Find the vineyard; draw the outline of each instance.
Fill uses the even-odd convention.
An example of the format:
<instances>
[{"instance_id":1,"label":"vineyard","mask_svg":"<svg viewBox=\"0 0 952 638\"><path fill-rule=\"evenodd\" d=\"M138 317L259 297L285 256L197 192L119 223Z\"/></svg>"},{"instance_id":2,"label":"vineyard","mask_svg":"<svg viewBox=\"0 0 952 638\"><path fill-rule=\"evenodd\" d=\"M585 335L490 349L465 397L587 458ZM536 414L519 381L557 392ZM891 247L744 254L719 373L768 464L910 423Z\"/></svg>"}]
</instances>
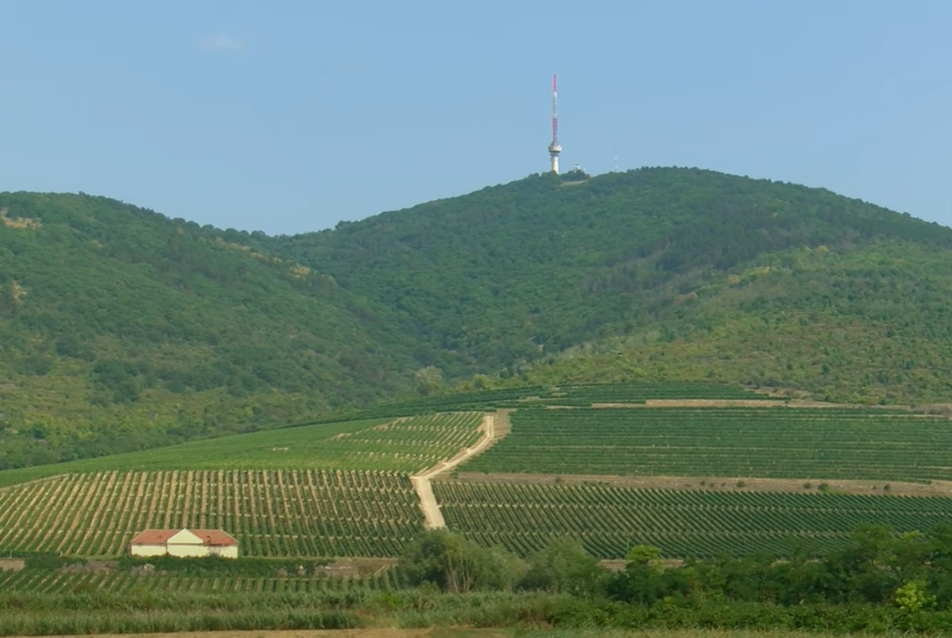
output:
<instances>
[{"instance_id":1,"label":"vineyard","mask_svg":"<svg viewBox=\"0 0 952 638\"><path fill-rule=\"evenodd\" d=\"M129 540L142 529L190 527L223 529L238 538L240 555L266 557L324 556L398 556L405 542L422 530L422 513L407 474L375 471L288 470L174 471L152 472L109 472L65 475L0 490L0 552L39 552L78 556L116 556L124 554Z\"/></svg>"},{"instance_id":2,"label":"vineyard","mask_svg":"<svg viewBox=\"0 0 952 638\"><path fill-rule=\"evenodd\" d=\"M887 524L899 531L928 530L952 517L952 499L818 494L718 492L628 489L594 484L572 485L534 485L439 481L433 484L449 528L487 546L499 544L524 557L539 549L554 537L569 536L579 539L593 555L603 558L622 558L631 546L642 543L658 546L666 557L713 556L720 553L745 554L761 551L780 556L789 555L797 541L809 548L832 549L844 545L855 526L866 523Z\"/></svg>"},{"instance_id":3,"label":"vineyard","mask_svg":"<svg viewBox=\"0 0 952 638\"><path fill-rule=\"evenodd\" d=\"M952 449L952 428L948 418L894 410L821 408L737 407L733 408L523 409L512 414L512 433L482 455L465 464L464 471L600 475L725 476L775 478L908 480L952 479L947 450Z\"/></svg>"},{"instance_id":4,"label":"vineyard","mask_svg":"<svg viewBox=\"0 0 952 638\"><path fill-rule=\"evenodd\" d=\"M740 387L710 383L688 382L643 382L637 383L567 385L554 387L535 386L508 388L436 396L412 401L384 404L360 411L363 418L375 418L463 410L493 410L501 408L517 408L529 405L550 405L587 407L599 403L618 403L639 404L650 400L665 399L750 400L771 400L770 396L747 391Z\"/></svg>"},{"instance_id":5,"label":"vineyard","mask_svg":"<svg viewBox=\"0 0 952 638\"><path fill-rule=\"evenodd\" d=\"M67 472L130 471L161 470L310 469L373 470L404 472L414 472L430 467L478 441L482 415L476 411L392 419L367 420L286 428L194 442L151 450L60 464L0 472L0 486Z\"/></svg>"},{"instance_id":6,"label":"vineyard","mask_svg":"<svg viewBox=\"0 0 952 638\"><path fill-rule=\"evenodd\" d=\"M262 576L258 575L225 575L217 574L202 576L174 573L154 573L133 569L120 569L82 571L39 569L26 569L18 571L0 571L0 592L39 593L49 595L103 591L121 593L151 593L158 592L199 594L218 593L313 593L327 591L372 590L396 590L405 587L400 571L395 569L382 569L375 573L364 577L336 577L319 574Z\"/></svg>"}]
</instances>

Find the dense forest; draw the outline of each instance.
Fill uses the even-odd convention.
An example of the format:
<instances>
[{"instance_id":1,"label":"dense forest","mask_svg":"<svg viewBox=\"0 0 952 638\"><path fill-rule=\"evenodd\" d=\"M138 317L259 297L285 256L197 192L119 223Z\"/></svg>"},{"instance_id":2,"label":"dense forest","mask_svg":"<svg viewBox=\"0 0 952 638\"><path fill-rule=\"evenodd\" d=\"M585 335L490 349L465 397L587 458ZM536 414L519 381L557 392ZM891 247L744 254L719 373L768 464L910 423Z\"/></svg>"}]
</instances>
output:
<instances>
[{"instance_id":1,"label":"dense forest","mask_svg":"<svg viewBox=\"0 0 952 638\"><path fill-rule=\"evenodd\" d=\"M651 168L599 176L544 174L309 234L279 237L212 228L96 196L0 193L0 467L12 467L109 453L307 420L393 398L438 393L444 388L651 379L725 382L804 392L819 398L868 402L947 402L952 390L952 230L819 189L690 169Z\"/></svg>"},{"instance_id":2,"label":"dense forest","mask_svg":"<svg viewBox=\"0 0 952 638\"><path fill-rule=\"evenodd\" d=\"M429 349L417 355L455 379L481 370L540 383L615 381L636 378L721 381L798 389L835 400L946 401L951 392L952 330L947 318L952 316L952 230L824 190L691 169L652 168L568 182L550 173L338 227L334 231L275 238L273 250L333 276L344 289L393 309L401 330L418 336Z\"/></svg>"},{"instance_id":3,"label":"dense forest","mask_svg":"<svg viewBox=\"0 0 952 638\"><path fill-rule=\"evenodd\" d=\"M246 234L203 227L103 198L80 195L17 194L0 194L0 456L0 468L144 448L187 439L280 424L387 397L406 389L405 370L415 369L402 335L386 322L377 320L373 308L316 272L252 250L239 242Z\"/></svg>"}]
</instances>

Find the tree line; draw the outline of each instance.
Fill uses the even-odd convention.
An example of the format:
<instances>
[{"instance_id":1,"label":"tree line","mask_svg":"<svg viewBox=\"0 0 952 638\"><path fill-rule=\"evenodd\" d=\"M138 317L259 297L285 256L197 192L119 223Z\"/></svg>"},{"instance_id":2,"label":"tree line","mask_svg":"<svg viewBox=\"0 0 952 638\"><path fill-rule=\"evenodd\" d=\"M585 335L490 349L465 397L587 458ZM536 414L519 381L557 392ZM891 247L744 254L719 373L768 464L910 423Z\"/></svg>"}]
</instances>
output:
<instances>
[{"instance_id":1,"label":"tree line","mask_svg":"<svg viewBox=\"0 0 952 638\"><path fill-rule=\"evenodd\" d=\"M887 607L910 613L952 610L952 524L943 524L930 531L899 534L885 525L860 525L852 532L849 545L829 552L813 551L804 544L796 545L790 559L778 560L774 555L721 556L674 561L662 560L658 548L648 545L635 545L629 550L622 571L610 571L572 538L556 538L541 550L523 559L500 547L482 547L446 530L427 531L409 544L399 563L413 585L428 585L449 593L502 590L560 593L588 599L643 606L690 607L708 603L768 603L783 607L810 605L869 605Z\"/></svg>"}]
</instances>

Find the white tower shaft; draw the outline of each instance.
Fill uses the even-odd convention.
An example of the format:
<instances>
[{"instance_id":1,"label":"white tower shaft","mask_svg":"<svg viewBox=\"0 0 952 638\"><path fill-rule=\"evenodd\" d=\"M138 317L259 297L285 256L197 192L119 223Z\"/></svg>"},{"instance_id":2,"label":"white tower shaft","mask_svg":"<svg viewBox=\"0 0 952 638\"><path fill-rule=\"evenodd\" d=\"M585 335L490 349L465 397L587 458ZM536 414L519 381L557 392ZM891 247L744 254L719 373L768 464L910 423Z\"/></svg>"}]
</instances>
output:
<instances>
[{"instance_id":1,"label":"white tower shaft","mask_svg":"<svg viewBox=\"0 0 952 638\"><path fill-rule=\"evenodd\" d=\"M551 172L559 174L559 155L562 149L558 141L558 126L557 103L557 80L556 75L553 75L552 84L552 140L548 148L551 162Z\"/></svg>"}]
</instances>

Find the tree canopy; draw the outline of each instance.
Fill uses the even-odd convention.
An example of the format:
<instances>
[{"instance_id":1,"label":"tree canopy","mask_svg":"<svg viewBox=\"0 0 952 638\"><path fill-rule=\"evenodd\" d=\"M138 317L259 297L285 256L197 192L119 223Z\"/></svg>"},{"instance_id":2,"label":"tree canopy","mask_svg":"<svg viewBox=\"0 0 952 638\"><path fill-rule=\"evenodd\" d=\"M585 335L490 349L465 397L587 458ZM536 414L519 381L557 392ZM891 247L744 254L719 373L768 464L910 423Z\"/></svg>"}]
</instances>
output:
<instances>
[{"instance_id":1,"label":"tree canopy","mask_svg":"<svg viewBox=\"0 0 952 638\"><path fill-rule=\"evenodd\" d=\"M101 197L0 192L0 468L116 452L292 422L403 396L437 394L467 383L475 390L507 384L643 380L705 380L801 390L816 397L867 402L944 402L952 390L952 230L820 189L691 169L649 168L568 180L547 173L308 234L277 237L200 225Z\"/></svg>"}]
</instances>

